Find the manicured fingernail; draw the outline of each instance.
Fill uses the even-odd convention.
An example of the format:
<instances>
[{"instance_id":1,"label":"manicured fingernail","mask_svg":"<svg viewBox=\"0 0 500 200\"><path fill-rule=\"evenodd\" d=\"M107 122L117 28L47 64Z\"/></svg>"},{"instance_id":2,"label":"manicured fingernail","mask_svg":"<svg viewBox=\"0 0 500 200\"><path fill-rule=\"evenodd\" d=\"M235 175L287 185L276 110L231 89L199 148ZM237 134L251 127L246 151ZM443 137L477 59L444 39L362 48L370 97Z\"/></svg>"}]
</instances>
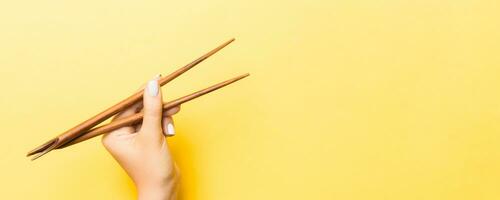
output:
<instances>
[{"instance_id":1,"label":"manicured fingernail","mask_svg":"<svg viewBox=\"0 0 500 200\"><path fill-rule=\"evenodd\" d=\"M171 124L173 123L169 123L167 126L167 131L168 135L175 135L175 130L173 125Z\"/></svg>"},{"instance_id":2,"label":"manicured fingernail","mask_svg":"<svg viewBox=\"0 0 500 200\"><path fill-rule=\"evenodd\" d=\"M157 96L159 91L158 81L159 75L158 76L148 82L147 86L148 90L148 94L151 96Z\"/></svg>"}]
</instances>

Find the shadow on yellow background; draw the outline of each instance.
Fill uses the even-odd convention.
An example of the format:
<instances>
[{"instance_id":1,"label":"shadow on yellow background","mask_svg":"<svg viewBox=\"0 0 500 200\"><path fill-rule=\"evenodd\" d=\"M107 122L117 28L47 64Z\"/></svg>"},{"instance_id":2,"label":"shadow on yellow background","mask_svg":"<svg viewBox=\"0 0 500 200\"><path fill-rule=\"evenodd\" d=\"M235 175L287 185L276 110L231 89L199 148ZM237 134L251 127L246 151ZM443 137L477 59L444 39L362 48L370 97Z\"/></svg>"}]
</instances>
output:
<instances>
[{"instance_id":1,"label":"shadow on yellow background","mask_svg":"<svg viewBox=\"0 0 500 200\"><path fill-rule=\"evenodd\" d=\"M243 72L251 72L249 78L185 105L175 119L178 136L168 139L182 173L182 199L406 199L500 199L499 103L500 43L500 4L496 1L451 0L395 1L336 1L220 1L116 1L0 1L0 53L1 97L0 188L2 199L135 199L135 190L127 176L96 139L68 149L53 152L32 163L24 155L30 149L132 93L143 83L157 73L167 74L231 37L238 39L221 52L163 88L165 99L171 99Z\"/></svg>"}]
</instances>

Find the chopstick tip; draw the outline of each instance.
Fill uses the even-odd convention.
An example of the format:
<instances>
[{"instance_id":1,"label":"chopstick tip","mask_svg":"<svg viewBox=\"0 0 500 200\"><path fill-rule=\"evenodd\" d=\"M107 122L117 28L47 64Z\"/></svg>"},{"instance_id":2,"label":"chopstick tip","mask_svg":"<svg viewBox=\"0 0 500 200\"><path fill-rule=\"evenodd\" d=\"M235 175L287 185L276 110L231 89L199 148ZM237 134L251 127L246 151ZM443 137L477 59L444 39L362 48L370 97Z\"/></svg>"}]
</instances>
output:
<instances>
[{"instance_id":1,"label":"chopstick tip","mask_svg":"<svg viewBox=\"0 0 500 200\"><path fill-rule=\"evenodd\" d=\"M227 80L227 82L232 83L247 77L251 74L248 73L247 73L240 75L233 78L229 80Z\"/></svg>"},{"instance_id":2,"label":"chopstick tip","mask_svg":"<svg viewBox=\"0 0 500 200\"><path fill-rule=\"evenodd\" d=\"M58 144L59 139L57 138L53 138L55 139L50 140L42 145L29 152L28 151L27 157L32 156L31 159L33 161L44 155L49 152L56 148L56 147Z\"/></svg>"},{"instance_id":3,"label":"chopstick tip","mask_svg":"<svg viewBox=\"0 0 500 200\"><path fill-rule=\"evenodd\" d=\"M232 38L227 41L222 45L220 46L226 46L231 43L235 41L235 38Z\"/></svg>"},{"instance_id":4,"label":"chopstick tip","mask_svg":"<svg viewBox=\"0 0 500 200\"><path fill-rule=\"evenodd\" d=\"M238 75L238 79L240 79L250 76L250 73L247 73L243 74L239 76Z\"/></svg>"}]
</instances>

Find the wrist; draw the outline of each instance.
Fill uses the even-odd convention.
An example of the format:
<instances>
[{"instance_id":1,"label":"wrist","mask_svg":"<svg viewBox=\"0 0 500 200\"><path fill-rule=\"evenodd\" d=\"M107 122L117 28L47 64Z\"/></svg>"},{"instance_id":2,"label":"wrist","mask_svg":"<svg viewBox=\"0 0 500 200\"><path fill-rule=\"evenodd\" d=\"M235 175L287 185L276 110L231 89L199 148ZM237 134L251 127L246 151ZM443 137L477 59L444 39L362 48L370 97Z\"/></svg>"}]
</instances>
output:
<instances>
[{"instance_id":1,"label":"wrist","mask_svg":"<svg viewBox=\"0 0 500 200\"><path fill-rule=\"evenodd\" d=\"M172 192L167 187L163 188L159 187L150 187L142 186L137 188L138 196L138 200L168 200L173 198L171 198Z\"/></svg>"},{"instance_id":2,"label":"wrist","mask_svg":"<svg viewBox=\"0 0 500 200\"><path fill-rule=\"evenodd\" d=\"M136 184L138 196L138 200L168 200L175 199L177 193L178 179L174 178L170 179L168 179L161 181L153 183L146 183Z\"/></svg>"}]
</instances>

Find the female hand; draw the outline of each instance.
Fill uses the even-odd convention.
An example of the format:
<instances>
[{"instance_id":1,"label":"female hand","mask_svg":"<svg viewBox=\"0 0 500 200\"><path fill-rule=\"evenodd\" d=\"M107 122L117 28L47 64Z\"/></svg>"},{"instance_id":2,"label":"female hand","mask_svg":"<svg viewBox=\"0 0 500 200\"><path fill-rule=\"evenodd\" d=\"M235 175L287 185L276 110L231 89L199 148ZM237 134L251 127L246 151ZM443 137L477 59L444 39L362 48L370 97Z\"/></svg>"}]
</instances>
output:
<instances>
[{"instance_id":1,"label":"female hand","mask_svg":"<svg viewBox=\"0 0 500 200\"><path fill-rule=\"evenodd\" d=\"M118 129L103 136L102 141L103 145L118 162L131 178L135 184L138 192L138 199L152 200L159 199L176 199L177 187L179 179L179 171L172 158L164 135L175 135L171 116L179 111L179 107L173 108L163 114L162 109L162 95L158 83L158 77L147 83L143 97L143 109L144 115L142 125L134 127L131 126ZM141 104L137 104L117 115L114 120L135 114L141 110Z\"/></svg>"}]
</instances>

